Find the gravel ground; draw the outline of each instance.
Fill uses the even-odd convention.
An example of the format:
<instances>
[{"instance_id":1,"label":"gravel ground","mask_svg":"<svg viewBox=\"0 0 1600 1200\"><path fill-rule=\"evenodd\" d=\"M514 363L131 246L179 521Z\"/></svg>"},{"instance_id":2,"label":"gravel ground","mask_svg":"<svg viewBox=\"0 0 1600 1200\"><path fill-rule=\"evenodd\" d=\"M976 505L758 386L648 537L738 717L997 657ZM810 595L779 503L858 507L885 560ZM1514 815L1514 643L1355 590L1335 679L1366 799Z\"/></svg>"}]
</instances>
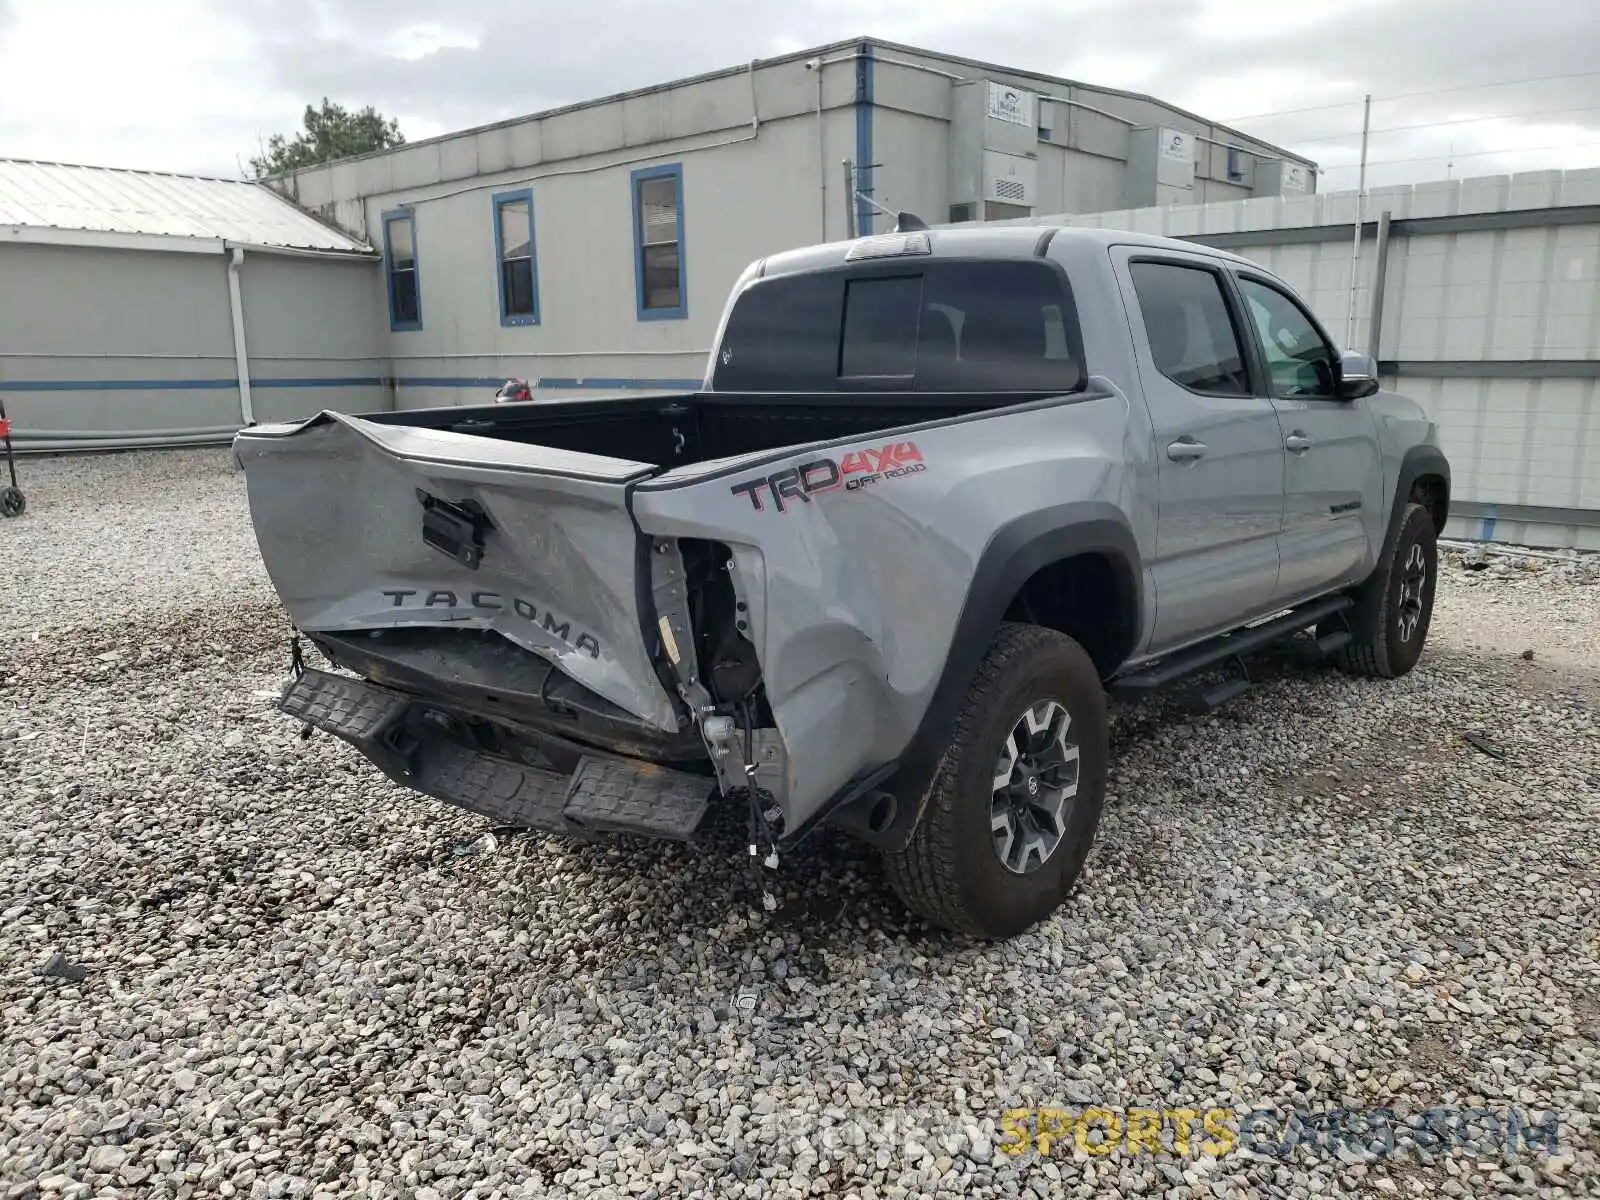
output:
<instances>
[{"instance_id":1,"label":"gravel ground","mask_svg":"<svg viewBox=\"0 0 1600 1200\"><path fill-rule=\"evenodd\" d=\"M783 864L776 914L755 906L730 822L704 851L630 841L586 848L525 837L484 849L479 822L392 786L335 739L302 740L269 701L285 670L284 623L256 559L238 475L217 451L25 461L29 514L0 528L0 1195L134 1196L967 1195L1232 1197L1600 1195L1600 744L1593 715L1600 677L1600 569L1593 562L1446 559L1430 650L1409 678L1380 684L1269 660L1254 691L1210 718L1155 705L1117 712L1111 801L1080 889L1050 923L1005 945L979 945L930 931L903 915L862 850L821 837ZM1006 1153L1005 1110L1088 1106L1295 1111L1473 1109L1557 1116L1557 1148L1335 1151L1332 1142L1210 1156L1165 1134L1161 1154L1061 1141L1050 1152ZM55 954L87 971L80 983L39 972Z\"/></svg>"}]
</instances>

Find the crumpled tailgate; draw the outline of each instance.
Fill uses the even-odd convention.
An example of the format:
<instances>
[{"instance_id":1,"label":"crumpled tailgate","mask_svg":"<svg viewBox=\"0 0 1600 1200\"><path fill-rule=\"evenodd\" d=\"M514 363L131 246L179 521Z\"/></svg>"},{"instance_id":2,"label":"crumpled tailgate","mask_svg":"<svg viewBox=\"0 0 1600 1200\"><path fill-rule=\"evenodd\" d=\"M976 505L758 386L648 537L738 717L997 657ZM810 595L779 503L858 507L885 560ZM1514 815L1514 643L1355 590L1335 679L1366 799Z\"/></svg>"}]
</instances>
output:
<instances>
[{"instance_id":1,"label":"crumpled tailgate","mask_svg":"<svg viewBox=\"0 0 1600 1200\"><path fill-rule=\"evenodd\" d=\"M676 730L677 714L648 657L638 606L639 535L628 512L628 485L657 469L649 464L326 413L301 425L256 427L239 434L234 449L245 473L253 523L268 574L297 627L312 633L422 626L490 628L552 662L578 682L658 728ZM458 555L440 528L466 534L456 542L479 544ZM432 536L444 549L423 539L426 506L436 509Z\"/></svg>"}]
</instances>

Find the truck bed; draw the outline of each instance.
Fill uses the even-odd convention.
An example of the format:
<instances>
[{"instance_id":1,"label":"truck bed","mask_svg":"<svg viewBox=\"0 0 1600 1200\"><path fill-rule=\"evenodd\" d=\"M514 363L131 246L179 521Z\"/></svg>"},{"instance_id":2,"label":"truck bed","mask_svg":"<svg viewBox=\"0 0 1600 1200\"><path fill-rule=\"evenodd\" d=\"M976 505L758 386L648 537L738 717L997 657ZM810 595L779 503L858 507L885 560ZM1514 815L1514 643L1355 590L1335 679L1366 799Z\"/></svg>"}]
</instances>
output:
<instances>
[{"instance_id":1,"label":"truck bed","mask_svg":"<svg viewBox=\"0 0 1600 1200\"><path fill-rule=\"evenodd\" d=\"M674 688L657 677L653 602L638 590L652 586L632 499L638 484L682 482L728 506L728 480L719 478L811 444L862 439L1036 398L1024 395L880 394L847 396L752 393L681 393L390 412L358 417L326 412L300 424L252 427L236 440L264 562L293 618L336 662L405 689L445 694L472 712L518 713L524 723L559 709L566 732L670 761L694 756L701 743L682 723ZM729 552L710 543L686 547L685 570L704 578Z\"/></svg>"},{"instance_id":2,"label":"truck bed","mask_svg":"<svg viewBox=\"0 0 1600 1200\"><path fill-rule=\"evenodd\" d=\"M602 398L388 412L364 417L371 423L455 432L670 468L918 424L1025 401L1029 394L966 394L930 393L804 394L689 392L641 396L627 393Z\"/></svg>"},{"instance_id":3,"label":"truck bed","mask_svg":"<svg viewBox=\"0 0 1600 1200\"><path fill-rule=\"evenodd\" d=\"M1085 388L1064 393L675 393L383 413L358 418L329 411L300 424L252 427L235 440L265 566L294 624L335 663L381 690L382 708L410 704L406 737L425 745L446 736L472 755L577 777L585 754L700 771L710 764L694 713L733 711L773 777L764 785L798 824L851 784L859 765L887 764L913 733L959 614L971 557L946 532L994 496L949 490L964 462L999 473L1062 462L1063 445L1091 457L1125 425L1125 400L1112 391Z\"/></svg>"}]
</instances>

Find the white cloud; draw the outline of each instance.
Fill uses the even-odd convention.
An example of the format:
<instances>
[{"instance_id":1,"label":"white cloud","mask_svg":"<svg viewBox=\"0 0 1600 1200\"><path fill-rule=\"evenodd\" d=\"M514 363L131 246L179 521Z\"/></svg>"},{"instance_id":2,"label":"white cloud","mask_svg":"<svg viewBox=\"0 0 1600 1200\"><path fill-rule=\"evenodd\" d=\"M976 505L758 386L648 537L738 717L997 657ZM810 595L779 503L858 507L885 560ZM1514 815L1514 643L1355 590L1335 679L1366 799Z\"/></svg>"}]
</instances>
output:
<instances>
[{"instance_id":1,"label":"white cloud","mask_svg":"<svg viewBox=\"0 0 1600 1200\"><path fill-rule=\"evenodd\" d=\"M297 129L304 106L323 98L396 116L410 140L814 45L867 35L1154 95L1309 155L1334 169L1326 184L1352 187L1359 138L1361 94L1375 93L1374 127L1449 124L1373 136L1374 181L1441 177L1453 143L1456 175L1592 164L1600 137L1600 79L1589 50L1600 41L1600 4L1542 3L1506 8L1501 0L1301 0L1015 0L975 7L964 0L881 0L865 8L851 0L718 0L587 0L577 5L510 5L497 0L315 0L0 0L0 154L231 174L268 134ZM1547 76L1568 78L1480 90L1461 86Z\"/></svg>"},{"instance_id":2,"label":"white cloud","mask_svg":"<svg viewBox=\"0 0 1600 1200\"><path fill-rule=\"evenodd\" d=\"M24 0L12 6L11 22L0 35L0 145L7 155L110 165L229 170L234 152L250 150L244 134L269 104L250 61L252 48L247 31L232 25L201 0L164 0L160 7L96 0L67 4Z\"/></svg>"},{"instance_id":3,"label":"white cloud","mask_svg":"<svg viewBox=\"0 0 1600 1200\"><path fill-rule=\"evenodd\" d=\"M384 44L385 53L409 63L447 49L476 50L481 42L477 33L446 27L434 22L423 22L406 26L389 35Z\"/></svg>"}]
</instances>

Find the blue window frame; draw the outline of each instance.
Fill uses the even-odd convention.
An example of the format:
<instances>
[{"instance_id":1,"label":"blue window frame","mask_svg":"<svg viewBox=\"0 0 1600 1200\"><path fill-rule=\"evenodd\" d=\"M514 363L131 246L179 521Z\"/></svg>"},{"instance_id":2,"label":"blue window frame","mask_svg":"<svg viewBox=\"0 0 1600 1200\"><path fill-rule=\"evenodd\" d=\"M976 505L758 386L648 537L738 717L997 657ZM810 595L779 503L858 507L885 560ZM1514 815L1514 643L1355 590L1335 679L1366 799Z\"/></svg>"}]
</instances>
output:
<instances>
[{"instance_id":1,"label":"blue window frame","mask_svg":"<svg viewBox=\"0 0 1600 1200\"><path fill-rule=\"evenodd\" d=\"M680 319L688 316L684 240L682 173L681 163L635 169L631 174L636 280L637 317L641 320Z\"/></svg>"},{"instance_id":2,"label":"blue window frame","mask_svg":"<svg viewBox=\"0 0 1600 1200\"><path fill-rule=\"evenodd\" d=\"M533 197L530 188L494 195L493 200L495 243L501 322L502 326L524 326L539 324L537 258L535 245Z\"/></svg>"},{"instance_id":3,"label":"blue window frame","mask_svg":"<svg viewBox=\"0 0 1600 1200\"><path fill-rule=\"evenodd\" d=\"M391 331L407 331L423 329L414 213L410 208L382 213L385 264Z\"/></svg>"}]
</instances>

